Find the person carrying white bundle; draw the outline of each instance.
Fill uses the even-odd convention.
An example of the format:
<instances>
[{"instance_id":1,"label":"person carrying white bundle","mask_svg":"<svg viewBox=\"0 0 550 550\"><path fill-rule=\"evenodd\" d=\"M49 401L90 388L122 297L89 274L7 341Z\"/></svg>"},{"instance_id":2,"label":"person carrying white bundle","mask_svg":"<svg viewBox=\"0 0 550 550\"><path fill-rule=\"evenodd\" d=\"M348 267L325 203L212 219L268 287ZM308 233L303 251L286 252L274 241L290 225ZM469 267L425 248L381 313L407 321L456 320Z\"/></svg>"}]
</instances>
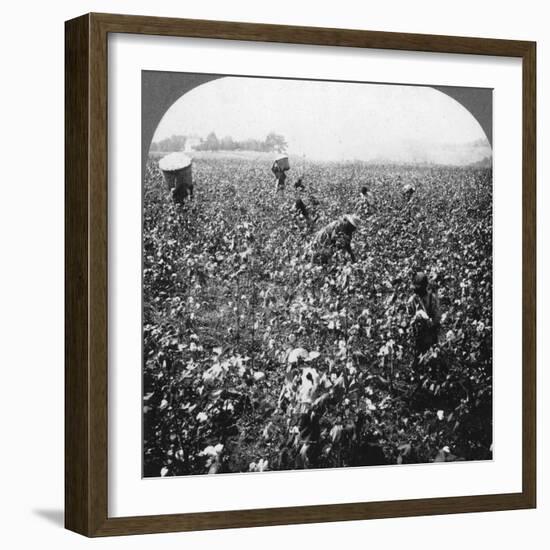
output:
<instances>
[{"instance_id":1,"label":"person carrying white bundle","mask_svg":"<svg viewBox=\"0 0 550 550\"><path fill-rule=\"evenodd\" d=\"M271 169L276 179L276 191L282 191L285 186L286 177L286 173L290 168L288 157L284 156L281 156L274 161Z\"/></svg>"}]
</instances>

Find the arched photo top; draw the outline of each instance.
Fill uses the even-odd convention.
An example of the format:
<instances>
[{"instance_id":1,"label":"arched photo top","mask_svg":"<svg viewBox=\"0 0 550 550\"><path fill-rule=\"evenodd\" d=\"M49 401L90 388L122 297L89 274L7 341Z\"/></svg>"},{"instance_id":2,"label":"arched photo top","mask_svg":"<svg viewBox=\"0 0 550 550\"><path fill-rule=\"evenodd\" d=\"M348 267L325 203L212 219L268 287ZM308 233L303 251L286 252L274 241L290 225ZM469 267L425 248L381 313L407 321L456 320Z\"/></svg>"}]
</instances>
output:
<instances>
[{"instance_id":1,"label":"arched photo top","mask_svg":"<svg viewBox=\"0 0 550 550\"><path fill-rule=\"evenodd\" d=\"M492 89L419 86L407 85L231 76L144 71L142 100L143 114L143 153L145 161L152 143L156 145L173 136L192 137L187 142L187 150L206 139L209 134L215 134L216 138L242 142L253 139L262 141L271 132L285 137L289 153L319 160L361 160L370 162L447 164L460 166L491 160L492 116Z\"/></svg>"}]
</instances>

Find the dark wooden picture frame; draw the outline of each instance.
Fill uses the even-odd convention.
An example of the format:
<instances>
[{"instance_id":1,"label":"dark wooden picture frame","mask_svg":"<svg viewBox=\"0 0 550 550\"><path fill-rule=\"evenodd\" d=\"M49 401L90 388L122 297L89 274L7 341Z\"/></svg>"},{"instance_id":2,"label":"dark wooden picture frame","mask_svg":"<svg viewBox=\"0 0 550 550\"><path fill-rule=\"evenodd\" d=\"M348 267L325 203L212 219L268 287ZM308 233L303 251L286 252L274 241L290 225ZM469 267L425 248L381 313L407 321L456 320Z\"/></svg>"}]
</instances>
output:
<instances>
[{"instance_id":1,"label":"dark wooden picture frame","mask_svg":"<svg viewBox=\"0 0 550 550\"><path fill-rule=\"evenodd\" d=\"M65 109L65 267L65 522L66 528L88 536L102 536L383 518L532 508L536 506L536 124L536 46L535 42L286 26L102 14L88 14L65 23L65 68L66 86ZM523 232L522 405L522 491L517 493L261 509L131 517L108 517L108 422L107 389L108 372L107 329L108 268L107 161L107 33L119 33L386 49L513 57L522 59L523 82L522 195Z\"/></svg>"}]
</instances>

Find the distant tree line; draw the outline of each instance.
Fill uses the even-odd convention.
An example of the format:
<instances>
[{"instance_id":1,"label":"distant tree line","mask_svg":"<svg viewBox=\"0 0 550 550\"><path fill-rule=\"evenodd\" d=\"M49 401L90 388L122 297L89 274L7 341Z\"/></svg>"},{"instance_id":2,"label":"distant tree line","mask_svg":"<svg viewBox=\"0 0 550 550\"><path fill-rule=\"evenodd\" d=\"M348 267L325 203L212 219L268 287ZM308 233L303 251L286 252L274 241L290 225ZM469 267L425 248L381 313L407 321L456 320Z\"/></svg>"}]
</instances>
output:
<instances>
[{"instance_id":1,"label":"distant tree line","mask_svg":"<svg viewBox=\"0 0 550 550\"><path fill-rule=\"evenodd\" d=\"M173 136L164 139L158 142L152 142L150 149L151 151L166 152L173 152L180 151L184 150L187 139L187 137L182 135L171 135Z\"/></svg>"},{"instance_id":2,"label":"distant tree line","mask_svg":"<svg viewBox=\"0 0 550 550\"><path fill-rule=\"evenodd\" d=\"M219 139L214 132L210 132L207 137L198 144L193 147L196 151L221 151L248 150L262 152L271 152L284 153L287 148L287 142L283 136L274 132L269 133L264 140L252 139L248 139L241 141L234 140L230 135ZM188 137L180 135L174 135L157 142L152 143L151 147L151 151L166 152L183 151Z\"/></svg>"},{"instance_id":3,"label":"distant tree line","mask_svg":"<svg viewBox=\"0 0 550 550\"><path fill-rule=\"evenodd\" d=\"M283 153L287 147L287 143L285 139L282 135L272 132L268 134L264 140L252 139L248 139L241 141L234 140L230 135L219 139L213 131L200 144L195 147L196 150L210 151L227 150L247 150L263 152L276 152Z\"/></svg>"}]
</instances>

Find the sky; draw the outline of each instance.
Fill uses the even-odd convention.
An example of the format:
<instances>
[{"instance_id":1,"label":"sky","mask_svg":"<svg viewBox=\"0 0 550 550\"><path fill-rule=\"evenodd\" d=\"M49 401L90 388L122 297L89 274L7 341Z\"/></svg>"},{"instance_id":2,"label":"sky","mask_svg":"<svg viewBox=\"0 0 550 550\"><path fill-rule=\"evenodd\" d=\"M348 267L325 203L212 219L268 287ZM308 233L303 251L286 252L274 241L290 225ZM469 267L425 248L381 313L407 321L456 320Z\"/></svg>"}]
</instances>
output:
<instances>
[{"instance_id":1,"label":"sky","mask_svg":"<svg viewBox=\"0 0 550 550\"><path fill-rule=\"evenodd\" d=\"M213 130L219 138L231 135L236 141L250 138L263 139L270 132L280 133L286 138L288 145L287 153L313 159L336 160L387 160L399 162L437 162L460 164L476 161L490 155L490 146L480 125L466 109L453 99L430 87L236 77L225 77L202 85L185 94L170 107L157 127L153 141L158 141L172 135L196 135L203 138Z\"/></svg>"}]
</instances>

